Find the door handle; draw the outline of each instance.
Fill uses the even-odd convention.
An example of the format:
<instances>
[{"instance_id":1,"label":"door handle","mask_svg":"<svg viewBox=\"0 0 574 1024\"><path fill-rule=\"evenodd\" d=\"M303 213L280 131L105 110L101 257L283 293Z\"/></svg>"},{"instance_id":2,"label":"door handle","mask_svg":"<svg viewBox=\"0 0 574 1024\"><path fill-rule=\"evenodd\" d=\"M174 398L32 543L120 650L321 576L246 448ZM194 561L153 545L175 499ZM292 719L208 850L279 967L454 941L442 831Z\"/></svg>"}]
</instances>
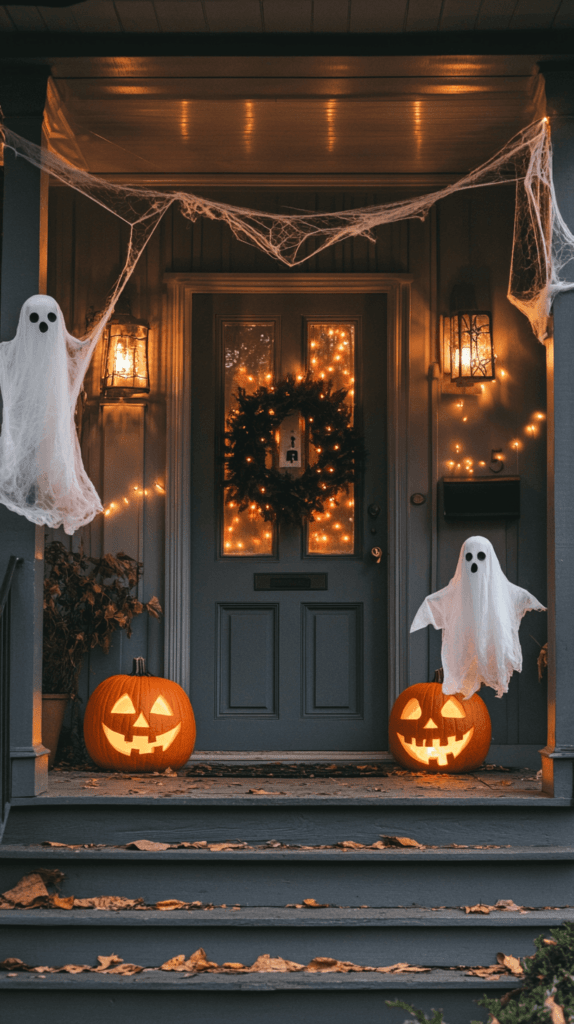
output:
<instances>
[{"instance_id":1,"label":"door handle","mask_svg":"<svg viewBox=\"0 0 574 1024\"><path fill-rule=\"evenodd\" d=\"M373 558L378 565L381 561L383 554L382 548L379 546L372 546L370 553Z\"/></svg>"}]
</instances>

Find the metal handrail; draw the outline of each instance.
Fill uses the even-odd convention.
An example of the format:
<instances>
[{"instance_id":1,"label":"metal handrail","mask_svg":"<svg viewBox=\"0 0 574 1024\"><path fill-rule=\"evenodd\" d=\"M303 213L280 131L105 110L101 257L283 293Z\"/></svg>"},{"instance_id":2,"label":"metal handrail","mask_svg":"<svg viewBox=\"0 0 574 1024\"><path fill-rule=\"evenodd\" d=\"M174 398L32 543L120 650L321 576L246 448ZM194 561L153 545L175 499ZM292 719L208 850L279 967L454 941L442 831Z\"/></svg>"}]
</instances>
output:
<instances>
[{"instance_id":1,"label":"metal handrail","mask_svg":"<svg viewBox=\"0 0 574 1024\"><path fill-rule=\"evenodd\" d=\"M0 589L0 781L0 839L9 809L11 781L10 733L10 715L11 659L10 645L11 637L11 589L18 566L22 565L24 559L11 555Z\"/></svg>"}]
</instances>

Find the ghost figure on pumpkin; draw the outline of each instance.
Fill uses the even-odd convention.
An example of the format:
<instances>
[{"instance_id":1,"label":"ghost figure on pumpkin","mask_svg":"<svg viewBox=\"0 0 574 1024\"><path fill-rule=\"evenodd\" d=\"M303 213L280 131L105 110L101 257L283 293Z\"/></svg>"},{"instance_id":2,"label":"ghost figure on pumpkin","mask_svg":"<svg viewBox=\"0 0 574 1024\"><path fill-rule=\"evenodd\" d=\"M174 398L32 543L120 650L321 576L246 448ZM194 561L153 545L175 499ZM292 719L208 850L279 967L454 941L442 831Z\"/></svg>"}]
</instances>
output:
<instances>
[{"instance_id":1,"label":"ghost figure on pumpkin","mask_svg":"<svg viewBox=\"0 0 574 1024\"><path fill-rule=\"evenodd\" d=\"M102 509L100 499L84 468L74 421L75 406L97 337L82 341L67 332L61 309L54 299L45 295L34 295L22 305L16 336L13 340L0 343L0 389L3 401L3 422L0 437L0 501L11 510L38 524L56 528L63 525L65 532L70 534L93 519Z\"/></svg>"},{"instance_id":2,"label":"ghost figure on pumpkin","mask_svg":"<svg viewBox=\"0 0 574 1024\"><path fill-rule=\"evenodd\" d=\"M522 670L522 653L518 633L521 620L527 611L546 611L537 599L526 590L511 583L504 574L491 542L479 535L467 539L462 546L454 576L446 587L428 596L418 610L411 626L411 633L428 625L442 630L442 660L444 672L443 694L463 694L467 698L478 691L482 683L494 689L499 697L506 693L512 673Z\"/></svg>"}]
</instances>

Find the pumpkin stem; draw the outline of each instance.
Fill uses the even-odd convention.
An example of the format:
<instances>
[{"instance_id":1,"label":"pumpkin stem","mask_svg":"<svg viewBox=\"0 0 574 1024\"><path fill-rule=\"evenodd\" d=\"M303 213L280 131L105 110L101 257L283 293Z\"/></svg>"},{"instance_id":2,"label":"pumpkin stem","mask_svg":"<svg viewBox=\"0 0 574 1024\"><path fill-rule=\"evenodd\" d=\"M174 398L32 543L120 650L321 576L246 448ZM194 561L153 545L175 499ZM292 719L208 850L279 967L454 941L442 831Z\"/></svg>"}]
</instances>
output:
<instances>
[{"instance_id":1,"label":"pumpkin stem","mask_svg":"<svg viewBox=\"0 0 574 1024\"><path fill-rule=\"evenodd\" d=\"M444 671L442 667L435 671L434 678L434 682L441 684L444 682Z\"/></svg>"},{"instance_id":2,"label":"pumpkin stem","mask_svg":"<svg viewBox=\"0 0 574 1024\"><path fill-rule=\"evenodd\" d=\"M142 657L137 657L133 659L132 676L148 676L151 674L146 670L145 663L145 659Z\"/></svg>"}]
</instances>

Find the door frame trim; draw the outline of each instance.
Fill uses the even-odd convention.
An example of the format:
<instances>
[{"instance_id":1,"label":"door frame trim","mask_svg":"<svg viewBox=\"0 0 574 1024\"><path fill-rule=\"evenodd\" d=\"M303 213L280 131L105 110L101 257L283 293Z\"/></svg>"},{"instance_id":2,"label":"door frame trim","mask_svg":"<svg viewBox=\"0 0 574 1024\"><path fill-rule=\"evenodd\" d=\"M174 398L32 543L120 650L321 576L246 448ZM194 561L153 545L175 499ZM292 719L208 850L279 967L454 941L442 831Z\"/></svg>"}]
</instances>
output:
<instances>
[{"instance_id":1,"label":"door frame trim","mask_svg":"<svg viewBox=\"0 0 574 1024\"><path fill-rule=\"evenodd\" d=\"M387 351L388 549L388 598L389 708L407 684L408 673L407 572L407 457L409 341L412 275L403 274L366 273L261 273L168 273L163 276L166 287L166 391L167 413L164 659L164 674L177 680L190 693L191 671L190 622L191 618L191 338L193 294L201 293L383 293L387 295Z\"/></svg>"}]
</instances>

